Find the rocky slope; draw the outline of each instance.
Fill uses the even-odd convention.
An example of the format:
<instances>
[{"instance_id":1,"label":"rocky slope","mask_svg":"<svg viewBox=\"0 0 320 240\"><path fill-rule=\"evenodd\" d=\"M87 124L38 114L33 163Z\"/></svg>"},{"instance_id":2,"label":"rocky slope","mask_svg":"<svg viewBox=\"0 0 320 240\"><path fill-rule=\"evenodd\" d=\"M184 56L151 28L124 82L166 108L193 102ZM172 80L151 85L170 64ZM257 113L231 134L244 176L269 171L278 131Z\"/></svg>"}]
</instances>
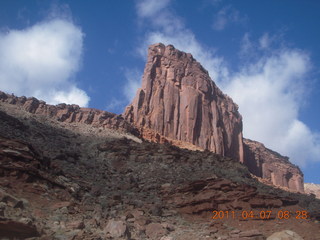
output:
<instances>
[{"instance_id":1,"label":"rocky slope","mask_svg":"<svg viewBox=\"0 0 320 240\"><path fill-rule=\"evenodd\" d=\"M291 190L303 192L303 175L298 167L290 163L288 159L266 148L260 143L248 140L243 140L242 133L242 118L238 111L238 107L231 98L224 94L220 90L210 78L208 72L189 54L179 51L171 45L166 46L160 43L149 46L148 57L142 81L142 86L138 91L133 101L126 109L123 115L126 120L134 124L140 131L142 136L146 139L158 142L167 142L190 149L205 149L221 155L231 157L247 165L251 173L268 181L277 186L285 187Z\"/></svg>"},{"instance_id":2,"label":"rocky slope","mask_svg":"<svg viewBox=\"0 0 320 240\"><path fill-rule=\"evenodd\" d=\"M95 126L80 122L67 123L45 115L34 114L24 110L23 106L0 102L0 236L11 239L96 239L160 239L164 240L223 239L263 239L278 231L289 229L295 232L305 239L318 239L313 236L319 236L320 201L304 195L285 192L262 184L254 180L244 165L229 158L225 158L208 151L192 151L178 148L169 144L158 144L145 142L128 132ZM213 219L213 210L222 211L234 211L235 217ZM260 212L269 210L273 211L268 220L260 218ZM279 211L290 211L292 216L287 219L280 219ZM296 211L308 211L307 218L296 218ZM255 216L243 218L243 213L254 211Z\"/></svg>"}]
</instances>

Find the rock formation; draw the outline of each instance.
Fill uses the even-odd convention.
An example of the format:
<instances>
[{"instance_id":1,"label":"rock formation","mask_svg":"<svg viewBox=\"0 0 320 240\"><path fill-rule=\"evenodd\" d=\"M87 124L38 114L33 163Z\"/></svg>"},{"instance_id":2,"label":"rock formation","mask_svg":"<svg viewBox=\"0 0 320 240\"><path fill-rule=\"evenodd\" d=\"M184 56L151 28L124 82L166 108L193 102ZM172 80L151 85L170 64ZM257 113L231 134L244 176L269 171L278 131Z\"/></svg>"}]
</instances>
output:
<instances>
[{"instance_id":1,"label":"rock formation","mask_svg":"<svg viewBox=\"0 0 320 240\"><path fill-rule=\"evenodd\" d=\"M130 133L136 136L141 136L145 139L161 143L168 142L174 145L194 150L206 150L238 160L246 165L251 173L266 180L275 185L285 187L291 190L303 192L303 175L299 168L289 162L287 158L266 148L260 143L248 140L243 140L242 133L242 118L238 111L238 107L228 95L223 94L210 78L207 71L189 54L179 51L171 45L156 44L150 46L147 62L142 82L142 87L137 92L135 99L126 109L123 116L91 108L81 108L77 105L59 104L55 106L47 104L43 101L34 98L18 97L0 91L0 102L10 104L30 113L43 116L49 119L54 119L60 122L76 124L84 124L105 129L119 130ZM23 128L14 118L6 120L18 128ZM8 118L4 114L2 118Z\"/></svg>"},{"instance_id":2,"label":"rock formation","mask_svg":"<svg viewBox=\"0 0 320 240\"><path fill-rule=\"evenodd\" d=\"M290 163L288 157L281 156L280 154L271 150L267 148L262 144L258 142L247 139L244 139L244 154L245 164L248 168L250 172L257 176L270 181L273 185L285 187L291 190L299 191L300 192L304 192L303 174L299 167Z\"/></svg>"},{"instance_id":3,"label":"rock formation","mask_svg":"<svg viewBox=\"0 0 320 240\"><path fill-rule=\"evenodd\" d=\"M150 46L148 52L148 57L142 81L142 87L137 92L136 96L131 105L126 108L124 115L125 119L133 123L143 131L145 129L154 131L154 133L167 138L190 143L224 156L228 156L243 162L242 127L242 118L238 111L238 106L226 95L220 90L210 78L208 72L193 58L191 54L187 54L176 49L171 45L156 44Z\"/></svg>"},{"instance_id":4,"label":"rock formation","mask_svg":"<svg viewBox=\"0 0 320 240\"><path fill-rule=\"evenodd\" d=\"M91 108L80 108L77 104L70 105L62 103L63 104L54 105L46 104L46 102L37 99L33 97L27 98L23 96L22 97L18 97L4 93L5 92L0 91L0 102L8 103L20 107L27 112L35 114L44 116L55 119L61 122L72 123L83 123L95 126L100 127L119 130L123 130L131 133L135 135L139 135L138 130L128 123L119 115L105 111L100 110Z\"/></svg>"},{"instance_id":5,"label":"rock formation","mask_svg":"<svg viewBox=\"0 0 320 240\"><path fill-rule=\"evenodd\" d=\"M149 46L147 61L142 81L142 86L138 91L132 103L125 109L124 118L135 125L140 131L144 138L158 142L168 141L176 145L192 149L192 145L202 149L206 149L221 155L231 157L238 160L248 166L250 172L259 177L264 178L273 184L291 189L291 190L303 192L303 175L299 168L289 162L287 158L266 148L262 144L248 140L243 141L242 134L242 118L238 111L238 107L231 98L224 94L220 90L210 78L208 72L189 54L179 51L171 45L166 46L161 43Z\"/></svg>"},{"instance_id":6,"label":"rock formation","mask_svg":"<svg viewBox=\"0 0 320 240\"><path fill-rule=\"evenodd\" d=\"M208 151L193 151L176 147L170 144L160 144L144 141L125 131L136 129L119 116L92 109L84 109L71 105L47 105L33 98L27 99L1 94L0 107L0 238L11 239L111 239L181 240L194 239L264 239L274 233L278 227L294 231L304 239L312 239L319 234L320 201L312 196L289 192L262 184L252 177L245 165L231 158L222 156ZM296 219L294 214L298 211L309 212L304 218ZM284 220L279 213L290 211L291 217ZM265 211L271 211L269 220L263 219ZM213 219L213 211L219 212L220 219ZM114 127L108 124L109 120L120 122ZM243 214L252 212L252 217L247 214L244 220ZM89 117L90 113L94 113L94 117ZM225 215L229 211L229 218Z\"/></svg>"},{"instance_id":7,"label":"rock formation","mask_svg":"<svg viewBox=\"0 0 320 240\"><path fill-rule=\"evenodd\" d=\"M7 103L14 105L30 113L43 116L67 123L84 123L93 126L125 131L148 140L159 142L169 142L175 145L195 150L207 149L218 154L236 159L247 165L251 173L259 177L266 179L275 185L286 187L290 189L303 192L303 176L300 169L290 163L288 159L266 148L260 143L242 139L242 119L237 106L227 95L223 94L210 78L207 71L190 55L177 50L171 45L156 44L149 47L148 59L143 77L142 86L138 91L133 103L127 107L123 117L109 112L87 108L81 108L77 105L60 104L53 106L35 98L17 97L0 91L0 102Z\"/></svg>"}]
</instances>

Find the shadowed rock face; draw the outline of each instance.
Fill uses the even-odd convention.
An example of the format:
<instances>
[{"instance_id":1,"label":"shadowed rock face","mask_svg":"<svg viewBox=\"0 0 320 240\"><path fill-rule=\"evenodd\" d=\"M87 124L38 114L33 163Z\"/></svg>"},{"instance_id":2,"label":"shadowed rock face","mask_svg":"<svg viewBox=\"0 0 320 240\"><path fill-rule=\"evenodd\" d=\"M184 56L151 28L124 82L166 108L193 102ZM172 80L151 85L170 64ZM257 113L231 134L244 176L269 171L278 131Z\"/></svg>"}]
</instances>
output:
<instances>
[{"instance_id":1,"label":"shadowed rock face","mask_svg":"<svg viewBox=\"0 0 320 240\"><path fill-rule=\"evenodd\" d=\"M244 154L245 164L248 168L250 172L257 176L267 180L271 183L276 186L282 186L290 189L295 191L304 192L303 174L300 169L296 166L289 162L288 157L281 156L281 155L267 148L262 144L258 142L247 139L244 139Z\"/></svg>"},{"instance_id":2,"label":"shadowed rock face","mask_svg":"<svg viewBox=\"0 0 320 240\"><path fill-rule=\"evenodd\" d=\"M180 51L176 49L171 45L156 44L149 47L148 58L142 81L142 86L137 92L136 96L131 105L127 107L124 113L124 118L133 123L139 128L144 129L151 129L157 134L175 140L191 143L203 149L207 149L218 154L231 157L243 162L242 127L242 118L238 111L238 106L226 95L221 92L221 91L210 78L208 73L191 55Z\"/></svg>"}]
</instances>

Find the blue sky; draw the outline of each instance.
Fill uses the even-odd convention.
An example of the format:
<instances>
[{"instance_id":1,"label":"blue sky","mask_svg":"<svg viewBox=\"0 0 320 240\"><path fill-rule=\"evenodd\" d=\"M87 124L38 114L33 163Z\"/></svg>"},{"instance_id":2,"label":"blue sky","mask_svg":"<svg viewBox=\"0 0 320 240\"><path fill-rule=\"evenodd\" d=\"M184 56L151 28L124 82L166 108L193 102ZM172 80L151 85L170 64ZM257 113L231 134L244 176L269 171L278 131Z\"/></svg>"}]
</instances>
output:
<instances>
[{"instance_id":1,"label":"blue sky","mask_svg":"<svg viewBox=\"0 0 320 240\"><path fill-rule=\"evenodd\" d=\"M231 96L239 106L239 110L243 117L245 137L262 142L268 147L290 157L291 161L300 166L304 172L306 182L320 183L320 127L319 123L320 113L320 27L320 1L276 0L262 1L248 0L238 1L216 0L150 0L122 1L112 0L80 1L2 0L0 4L0 90L19 95L34 96L54 104L61 102L73 103L117 113L121 113L132 98L139 86L145 63L147 46L152 43L161 42L174 45L178 49L191 53L209 72L211 77L224 92Z\"/></svg>"}]
</instances>

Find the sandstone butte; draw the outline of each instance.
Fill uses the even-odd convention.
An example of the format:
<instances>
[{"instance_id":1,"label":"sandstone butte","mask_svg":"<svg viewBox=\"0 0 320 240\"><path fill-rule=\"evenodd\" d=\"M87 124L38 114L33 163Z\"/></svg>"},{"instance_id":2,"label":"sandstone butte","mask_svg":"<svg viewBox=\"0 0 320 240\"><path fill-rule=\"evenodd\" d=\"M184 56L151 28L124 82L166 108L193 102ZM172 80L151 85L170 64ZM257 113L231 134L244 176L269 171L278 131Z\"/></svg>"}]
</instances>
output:
<instances>
[{"instance_id":1,"label":"sandstone butte","mask_svg":"<svg viewBox=\"0 0 320 240\"><path fill-rule=\"evenodd\" d=\"M265 148L263 144L242 138L242 117L238 111L238 107L229 96L223 93L211 79L207 71L193 57L190 53L185 53L176 49L171 45L164 45L159 43L149 46L148 56L142 80L142 86L138 90L133 101L125 110L123 115L126 120L136 126L144 138L158 142L164 142L168 141L174 144L190 147L194 146L199 149L208 150L218 154L236 159L248 166L250 172L274 185L284 187L296 191L303 192L303 174L298 167L289 162L288 158L281 155L269 149Z\"/></svg>"},{"instance_id":2,"label":"sandstone butte","mask_svg":"<svg viewBox=\"0 0 320 240\"><path fill-rule=\"evenodd\" d=\"M221 155L233 158L246 165L251 173L263 179L265 183L300 192L304 192L303 179L303 174L298 167L289 162L288 158L268 149L262 143L242 138L242 119L237 106L232 99L223 93L210 78L208 72L193 58L191 54L182 52L176 49L171 45L166 46L160 43L149 46L148 57L142 81L142 86L138 91L132 103L126 107L125 112L121 115L90 108L81 108L77 105L60 104L53 106L35 98L17 97L0 91L0 101L14 105L31 113L44 116L68 123L83 123L98 127L113 129L124 131L151 141L162 143L167 142L177 146L196 150L208 150Z\"/></svg>"}]
</instances>

